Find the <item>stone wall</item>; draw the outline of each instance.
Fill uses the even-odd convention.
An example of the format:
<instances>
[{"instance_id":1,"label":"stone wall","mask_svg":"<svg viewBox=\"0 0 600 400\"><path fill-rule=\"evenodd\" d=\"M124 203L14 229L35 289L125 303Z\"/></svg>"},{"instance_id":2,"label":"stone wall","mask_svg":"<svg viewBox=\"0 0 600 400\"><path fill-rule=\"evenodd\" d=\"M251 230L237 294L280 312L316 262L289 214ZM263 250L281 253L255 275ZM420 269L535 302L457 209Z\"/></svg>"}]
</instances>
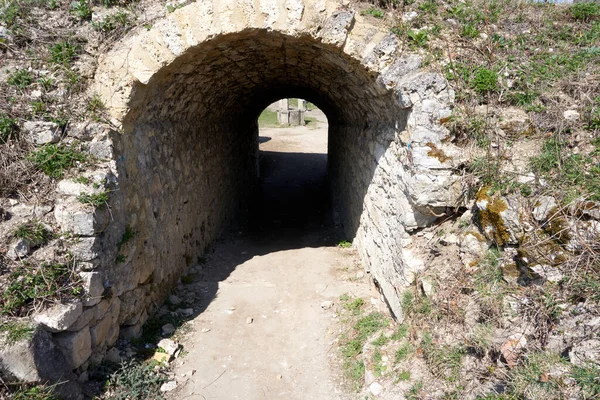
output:
<instances>
[{"instance_id":1,"label":"stone wall","mask_svg":"<svg viewBox=\"0 0 600 400\"><path fill-rule=\"evenodd\" d=\"M146 29L133 32L100 60L94 90L102 99L112 117L113 129L82 127L81 133L106 163L84 188L74 181L58 184L64 189L54 214L62 230L75 236L74 253L88 279L86 300L72 311L65 306L53 315L68 315L53 337L73 367L84 370L89 363L98 361L119 336L134 337L190 264L194 263L249 199L256 182L258 141L257 117L265 107L280 98L296 97L309 100L326 112L330 126L329 161L337 220L342 223L397 318L403 318L398 294L423 264L410 254L411 231L432 223L450 207L460 205L461 189L454 171L460 164L460 155L448 141L448 132L441 124L449 115L453 95L441 76L421 70L418 56L404 55L401 42L380 22L362 16L335 1L316 0L195 2L178 10ZM83 208L74 199L80 192L104 189L112 194L107 208Z\"/></svg>"}]
</instances>

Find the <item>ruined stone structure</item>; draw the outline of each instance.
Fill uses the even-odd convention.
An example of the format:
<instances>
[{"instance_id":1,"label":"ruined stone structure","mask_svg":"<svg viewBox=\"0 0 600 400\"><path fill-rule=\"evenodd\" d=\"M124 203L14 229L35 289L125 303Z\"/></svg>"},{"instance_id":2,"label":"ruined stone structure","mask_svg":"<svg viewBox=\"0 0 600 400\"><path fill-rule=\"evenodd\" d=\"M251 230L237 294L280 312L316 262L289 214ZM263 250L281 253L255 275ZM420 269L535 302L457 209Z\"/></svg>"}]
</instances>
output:
<instances>
[{"instance_id":1,"label":"ruined stone structure","mask_svg":"<svg viewBox=\"0 0 600 400\"><path fill-rule=\"evenodd\" d=\"M314 103L326 113L329 123L329 165L336 220L342 224L397 318L402 319L399 295L423 264L409 253L410 232L433 222L450 207L460 206L461 186L454 171L461 162L458 150L448 140L449 132L440 124L450 116L453 94L441 75L421 69L419 57L402 50L400 41L380 22L360 15L339 2L327 0L201 0L177 10L147 29L134 31L100 59L94 90L103 100L115 126L95 140L106 167L91 179L111 186L110 207L91 210L74 201L80 191L69 180L58 185L62 192L54 213L61 229L80 238L73 253L90 272L88 291L94 291L84 303L64 310L60 326L52 327L54 339L74 368L85 369L90 360L98 361L119 335L135 336L187 268L192 265L244 206L257 184L258 134L257 116L268 105L280 98L299 97Z\"/></svg>"}]
</instances>

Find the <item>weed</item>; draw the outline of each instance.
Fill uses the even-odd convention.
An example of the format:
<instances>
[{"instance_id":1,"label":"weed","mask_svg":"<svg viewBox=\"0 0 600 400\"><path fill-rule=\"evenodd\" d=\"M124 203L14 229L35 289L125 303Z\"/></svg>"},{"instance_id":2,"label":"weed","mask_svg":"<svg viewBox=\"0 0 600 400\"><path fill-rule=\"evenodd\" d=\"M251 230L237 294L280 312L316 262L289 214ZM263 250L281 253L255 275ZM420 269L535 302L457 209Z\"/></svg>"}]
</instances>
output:
<instances>
[{"instance_id":1,"label":"weed","mask_svg":"<svg viewBox=\"0 0 600 400\"><path fill-rule=\"evenodd\" d=\"M364 342L367 338L378 330L384 327L388 324L383 314L379 313L372 313L358 320L354 327L356 333L358 338Z\"/></svg>"},{"instance_id":2,"label":"weed","mask_svg":"<svg viewBox=\"0 0 600 400\"><path fill-rule=\"evenodd\" d=\"M590 363L584 366L576 366L572 372L572 376L580 387L585 399L589 399L600 398L600 366Z\"/></svg>"},{"instance_id":3,"label":"weed","mask_svg":"<svg viewBox=\"0 0 600 400\"><path fill-rule=\"evenodd\" d=\"M7 81L8 85L14 86L20 89L24 89L30 85L34 82L34 78L33 74L26 69L17 69L8 76Z\"/></svg>"},{"instance_id":4,"label":"weed","mask_svg":"<svg viewBox=\"0 0 600 400\"><path fill-rule=\"evenodd\" d=\"M424 386L422 381L418 381L411 387L406 395L407 400L418 400L422 398L421 395L421 390L422 392Z\"/></svg>"},{"instance_id":5,"label":"weed","mask_svg":"<svg viewBox=\"0 0 600 400\"><path fill-rule=\"evenodd\" d=\"M15 315L25 315L30 307L37 307L41 304L51 300L58 300L71 298L81 294L81 288L80 283L72 268L64 264L44 264L36 266L25 263L13 271L8 278L8 284L0 300L3 313Z\"/></svg>"},{"instance_id":6,"label":"weed","mask_svg":"<svg viewBox=\"0 0 600 400\"><path fill-rule=\"evenodd\" d=\"M54 392L55 386L36 385L36 386L22 388L12 394L11 398L14 400L58 400L60 399L53 394Z\"/></svg>"},{"instance_id":7,"label":"weed","mask_svg":"<svg viewBox=\"0 0 600 400\"><path fill-rule=\"evenodd\" d=\"M403 370L398 374L398 378L397 376L398 381L409 381L411 377L411 375L410 371L406 370Z\"/></svg>"},{"instance_id":8,"label":"weed","mask_svg":"<svg viewBox=\"0 0 600 400\"><path fill-rule=\"evenodd\" d=\"M8 142L8 141L17 137L18 127L16 119L10 117L4 113L0 113L0 144Z\"/></svg>"},{"instance_id":9,"label":"weed","mask_svg":"<svg viewBox=\"0 0 600 400\"><path fill-rule=\"evenodd\" d=\"M32 113L34 116L37 115L43 114L46 110L46 105L43 100L35 100L37 101L32 101L30 104L32 109Z\"/></svg>"},{"instance_id":10,"label":"weed","mask_svg":"<svg viewBox=\"0 0 600 400\"><path fill-rule=\"evenodd\" d=\"M60 179L68 169L74 167L76 162L84 162L87 160L87 156L73 147L51 144L43 146L29 154L28 159L39 169L47 175L52 178Z\"/></svg>"},{"instance_id":11,"label":"weed","mask_svg":"<svg viewBox=\"0 0 600 400\"><path fill-rule=\"evenodd\" d=\"M378 350L376 350L373 355L373 360L374 372L376 376L382 376L386 370L387 369L385 365L383 365L382 361L383 357L381 352Z\"/></svg>"},{"instance_id":12,"label":"weed","mask_svg":"<svg viewBox=\"0 0 600 400\"><path fill-rule=\"evenodd\" d=\"M88 177L83 176L79 176L75 178L74 177L73 181L84 185L88 185L91 183L91 179Z\"/></svg>"},{"instance_id":13,"label":"weed","mask_svg":"<svg viewBox=\"0 0 600 400\"><path fill-rule=\"evenodd\" d=\"M121 239L117 245L117 249L120 251L123 246L130 241L135 237L136 233L130 226L127 226L124 233L123 234Z\"/></svg>"},{"instance_id":14,"label":"weed","mask_svg":"<svg viewBox=\"0 0 600 400\"><path fill-rule=\"evenodd\" d=\"M466 353L465 349L461 346L438 345L434 344L430 337L425 337L421 344L424 358L433 374L442 377L448 381L453 382L457 381L460 370L462 366L462 361Z\"/></svg>"},{"instance_id":15,"label":"weed","mask_svg":"<svg viewBox=\"0 0 600 400\"><path fill-rule=\"evenodd\" d=\"M344 305L345 309L350 311L353 315L357 315L361 313L362 308L365 304L365 301L361 298L355 298L354 300L346 302Z\"/></svg>"},{"instance_id":16,"label":"weed","mask_svg":"<svg viewBox=\"0 0 600 400\"><path fill-rule=\"evenodd\" d=\"M428 39L429 41L428 32L425 30L421 30L417 31L413 30L408 30L407 34L411 43L417 47L423 48L427 47Z\"/></svg>"},{"instance_id":17,"label":"weed","mask_svg":"<svg viewBox=\"0 0 600 400\"><path fill-rule=\"evenodd\" d=\"M44 89L45 91L49 91L53 88L54 84L54 79L48 76L43 76L37 79L37 81L38 85Z\"/></svg>"},{"instance_id":18,"label":"weed","mask_svg":"<svg viewBox=\"0 0 600 400\"><path fill-rule=\"evenodd\" d=\"M103 206L107 204L110 196L108 191L104 191L104 192L89 194L84 193L77 196L77 199L80 203L90 205L94 207L99 207Z\"/></svg>"},{"instance_id":19,"label":"weed","mask_svg":"<svg viewBox=\"0 0 600 400\"><path fill-rule=\"evenodd\" d=\"M129 15L124 11L120 11L116 13L109 15L105 17L101 20L96 22L91 22L94 29L103 33L109 33L115 30L120 27L127 27L131 22L129 19Z\"/></svg>"},{"instance_id":20,"label":"weed","mask_svg":"<svg viewBox=\"0 0 600 400\"><path fill-rule=\"evenodd\" d=\"M392 335L390 338L392 340L401 340L407 337L408 333L408 325L404 324L401 324Z\"/></svg>"},{"instance_id":21,"label":"weed","mask_svg":"<svg viewBox=\"0 0 600 400\"><path fill-rule=\"evenodd\" d=\"M33 245L42 245L48 242L53 237L53 233L44 226L44 224L37 222L28 222L18 226L13 233L13 237L25 240L29 242Z\"/></svg>"},{"instance_id":22,"label":"weed","mask_svg":"<svg viewBox=\"0 0 600 400\"><path fill-rule=\"evenodd\" d=\"M78 48L66 40L57 42L49 47L50 55L49 61L54 64L66 67L68 67L73 59L77 54Z\"/></svg>"},{"instance_id":23,"label":"weed","mask_svg":"<svg viewBox=\"0 0 600 400\"><path fill-rule=\"evenodd\" d=\"M409 343L403 343L398 349L395 353L395 363L399 363L406 359L411 353L412 349Z\"/></svg>"},{"instance_id":24,"label":"weed","mask_svg":"<svg viewBox=\"0 0 600 400\"><path fill-rule=\"evenodd\" d=\"M77 0L71 3L71 7L70 12L77 17L82 20L87 20L91 19L92 15L92 8L87 0Z\"/></svg>"},{"instance_id":25,"label":"weed","mask_svg":"<svg viewBox=\"0 0 600 400\"><path fill-rule=\"evenodd\" d=\"M562 364L566 365L564 360L562 360L558 354L552 353L535 353L527 356L524 362L510 371L509 378L509 385L512 393L520 398L561 398L560 393L560 388L556 380L548 378L542 379L543 375L548 374L553 366Z\"/></svg>"},{"instance_id":26,"label":"weed","mask_svg":"<svg viewBox=\"0 0 600 400\"><path fill-rule=\"evenodd\" d=\"M386 337L385 335L381 334L377 339L372 342L372 345L378 347L382 346L386 344L390 341L390 338Z\"/></svg>"},{"instance_id":27,"label":"weed","mask_svg":"<svg viewBox=\"0 0 600 400\"><path fill-rule=\"evenodd\" d=\"M474 73L473 78L471 85L474 90L478 93L482 95L488 94L494 92L498 89L498 80L499 78L497 72L493 70L481 67L476 69Z\"/></svg>"},{"instance_id":28,"label":"weed","mask_svg":"<svg viewBox=\"0 0 600 400\"><path fill-rule=\"evenodd\" d=\"M478 37L480 33L478 29L475 25L471 23L466 23L468 24L463 25L461 29L461 33L460 33L462 37L473 39Z\"/></svg>"},{"instance_id":29,"label":"weed","mask_svg":"<svg viewBox=\"0 0 600 400\"><path fill-rule=\"evenodd\" d=\"M600 4L596 3L592 1L583 2L574 4L569 8L572 17L576 20L587 22L597 19L600 19Z\"/></svg>"},{"instance_id":30,"label":"weed","mask_svg":"<svg viewBox=\"0 0 600 400\"><path fill-rule=\"evenodd\" d=\"M365 369L365 363L361 360L352 360L345 363L344 366L344 370L346 378L350 381L352 385L354 390L358 391L362 387L364 379Z\"/></svg>"},{"instance_id":31,"label":"weed","mask_svg":"<svg viewBox=\"0 0 600 400\"><path fill-rule=\"evenodd\" d=\"M342 240L344 241L340 241L337 246L341 248L350 248L352 247L352 243L350 241Z\"/></svg>"},{"instance_id":32,"label":"weed","mask_svg":"<svg viewBox=\"0 0 600 400\"><path fill-rule=\"evenodd\" d=\"M31 338L35 329L27 323L18 321L8 321L0 324L0 332L6 333L6 340L9 345L13 344L22 340L27 340Z\"/></svg>"},{"instance_id":33,"label":"weed","mask_svg":"<svg viewBox=\"0 0 600 400\"><path fill-rule=\"evenodd\" d=\"M2 13L0 13L0 20L10 29L16 22L18 18L22 16L22 10L19 3L16 1L11 1L6 3L3 7Z\"/></svg>"},{"instance_id":34,"label":"weed","mask_svg":"<svg viewBox=\"0 0 600 400\"><path fill-rule=\"evenodd\" d=\"M167 4L166 6L168 14L169 13L171 13L175 11L180 8L181 8L186 4L177 4L173 5L171 4Z\"/></svg>"},{"instance_id":35,"label":"weed","mask_svg":"<svg viewBox=\"0 0 600 400\"><path fill-rule=\"evenodd\" d=\"M117 264L121 264L125 262L127 258L126 257L126 256L122 254L118 254L115 260L116 265Z\"/></svg>"},{"instance_id":36,"label":"weed","mask_svg":"<svg viewBox=\"0 0 600 400\"><path fill-rule=\"evenodd\" d=\"M368 15L372 16L376 18L383 18L385 15L384 11L381 10L377 8L372 7L368 9L361 11L361 15Z\"/></svg>"},{"instance_id":37,"label":"weed","mask_svg":"<svg viewBox=\"0 0 600 400\"><path fill-rule=\"evenodd\" d=\"M166 376L160 372L155 370L155 364L151 362L143 362L132 360L123 363L120 369L113 373L108 380L108 387L110 398L114 400L137 399L159 400L163 398L159 390L161 385L167 381Z\"/></svg>"}]
</instances>

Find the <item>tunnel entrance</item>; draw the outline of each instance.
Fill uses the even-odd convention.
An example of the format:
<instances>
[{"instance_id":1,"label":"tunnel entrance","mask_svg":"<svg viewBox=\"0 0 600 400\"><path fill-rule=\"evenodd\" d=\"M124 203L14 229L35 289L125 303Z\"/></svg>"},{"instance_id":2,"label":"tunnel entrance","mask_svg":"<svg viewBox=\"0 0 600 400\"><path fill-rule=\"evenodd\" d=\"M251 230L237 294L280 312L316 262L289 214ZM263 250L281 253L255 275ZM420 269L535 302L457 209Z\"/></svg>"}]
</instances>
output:
<instances>
[{"instance_id":1,"label":"tunnel entrance","mask_svg":"<svg viewBox=\"0 0 600 400\"><path fill-rule=\"evenodd\" d=\"M261 217L251 225L259 231L279 226L291 230L331 223L329 217L344 230L344 239L353 240L363 263L382 289L396 317L401 317L399 295L420 263L409 254L410 231L430 224L448 208L458 204L462 189L454 171L461 158L449 142L450 134L439 122L448 118L453 94L440 74L420 70L420 57L402 52L402 43L387 29L330 0L278 0L258 1L196 1L155 22L150 30L140 30L127 37L100 61L95 86L120 133L112 138L117 189L111 196L111 222L101 229L101 266L113 291L122 301L121 322L140 324L152 313L183 274L201 258L241 212ZM327 115L328 131L326 149L309 154L293 149L282 153L269 148L275 141L264 141L269 135L259 132L258 118L264 109L282 97L307 99ZM280 164L307 181L294 180L287 186ZM125 232L136 232L125 248L120 245ZM260 191L269 185L283 190Z\"/></svg>"},{"instance_id":2,"label":"tunnel entrance","mask_svg":"<svg viewBox=\"0 0 600 400\"><path fill-rule=\"evenodd\" d=\"M301 101L303 123L296 126L280 124L281 104L289 104L292 112L298 110L298 99L285 99L285 103L276 102L268 106L258 117L259 133L259 178L256 198L249 211L250 221L249 230L259 234L266 240L273 240L277 237L288 240L294 240L312 233L328 234L332 227L332 214L327 173L327 154L328 128L327 117L323 112L310 102L306 107Z\"/></svg>"}]
</instances>

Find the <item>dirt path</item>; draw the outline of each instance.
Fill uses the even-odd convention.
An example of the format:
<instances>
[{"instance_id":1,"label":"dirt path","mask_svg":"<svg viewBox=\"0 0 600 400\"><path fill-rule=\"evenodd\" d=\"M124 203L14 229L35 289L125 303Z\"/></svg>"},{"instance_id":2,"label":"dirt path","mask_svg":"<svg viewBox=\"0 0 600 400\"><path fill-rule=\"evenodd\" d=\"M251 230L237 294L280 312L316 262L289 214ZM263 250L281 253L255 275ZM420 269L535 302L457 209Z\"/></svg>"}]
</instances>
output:
<instances>
[{"instance_id":1,"label":"dirt path","mask_svg":"<svg viewBox=\"0 0 600 400\"><path fill-rule=\"evenodd\" d=\"M261 130L262 170L262 201L254 212L250 232L234 235L218 243L199 274L200 280L185 290L195 290L198 301L193 308L203 310L194 320L194 332L187 335L182 343L188 354L177 361L174 373L178 378L187 381L171 396L175 399L304 399L333 400L351 398L341 390L340 373L331 361L337 351L334 308L322 309L323 301L335 301L344 293L367 297L377 296L366 280L347 279L359 269L354 252L335 247L339 239L328 217L329 211L325 181L327 131L324 123L318 127L278 128Z\"/></svg>"}]
</instances>

